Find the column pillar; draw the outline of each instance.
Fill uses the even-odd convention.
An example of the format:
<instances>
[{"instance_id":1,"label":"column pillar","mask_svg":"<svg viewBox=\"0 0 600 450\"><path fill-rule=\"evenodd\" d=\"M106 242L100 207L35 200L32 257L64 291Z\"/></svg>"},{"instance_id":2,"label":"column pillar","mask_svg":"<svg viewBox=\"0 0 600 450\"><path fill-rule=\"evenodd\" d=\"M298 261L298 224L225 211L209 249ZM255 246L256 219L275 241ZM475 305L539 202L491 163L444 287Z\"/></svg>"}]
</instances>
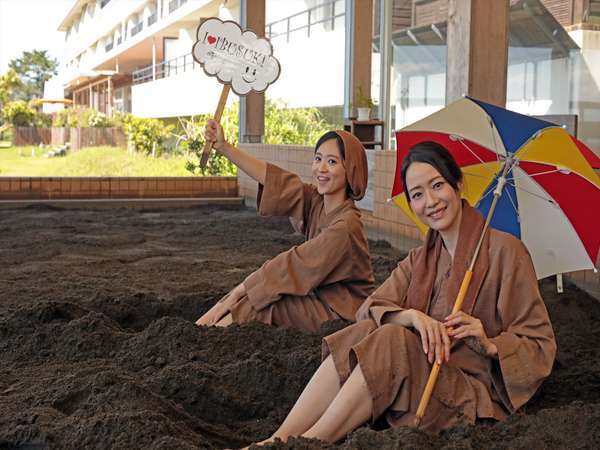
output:
<instances>
[{"instance_id":1,"label":"column pillar","mask_svg":"<svg viewBox=\"0 0 600 450\"><path fill-rule=\"evenodd\" d=\"M373 24L373 0L353 0L347 3L352 9L352 14L346 16L346 20L351 20L350 27L345 28L350 31L350 42L351 46L350 53L350 64L347 70L350 70L350 91L348 96L352 105L356 105L359 87L365 96L370 97L371 91L371 67Z\"/></svg>"},{"instance_id":2,"label":"column pillar","mask_svg":"<svg viewBox=\"0 0 600 450\"><path fill-rule=\"evenodd\" d=\"M108 117L112 117L112 107L113 103L112 98L112 78L109 76L107 80L107 93L108 97L107 102L107 115Z\"/></svg>"},{"instance_id":3,"label":"column pillar","mask_svg":"<svg viewBox=\"0 0 600 450\"><path fill-rule=\"evenodd\" d=\"M264 132L264 121L265 99L264 93L260 94L253 92L243 97L240 97L239 134L238 138L239 142L254 143L258 143L263 142ZM243 29L249 28L253 31L260 37L265 37L265 0L241 0L240 5L241 25Z\"/></svg>"},{"instance_id":4,"label":"column pillar","mask_svg":"<svg viewBox=\"0 0 600 450\"><path fill-rule=\"evenodd\" d=\"M156 80L156 49L155 38L153 35L152 40L152 77L153 81Z\"/></svg>"},{"instance_id":5,"label":"column pillar","mask_svg":"<svg viewBox=\"0 0 600 450\"><path fill-rule=\"evenodd\" d=\"M508 50L509 0L449 0L448 7L447 56L446 104L467 95L503 107L506 103Z\"/></svg>"}]
</instances>

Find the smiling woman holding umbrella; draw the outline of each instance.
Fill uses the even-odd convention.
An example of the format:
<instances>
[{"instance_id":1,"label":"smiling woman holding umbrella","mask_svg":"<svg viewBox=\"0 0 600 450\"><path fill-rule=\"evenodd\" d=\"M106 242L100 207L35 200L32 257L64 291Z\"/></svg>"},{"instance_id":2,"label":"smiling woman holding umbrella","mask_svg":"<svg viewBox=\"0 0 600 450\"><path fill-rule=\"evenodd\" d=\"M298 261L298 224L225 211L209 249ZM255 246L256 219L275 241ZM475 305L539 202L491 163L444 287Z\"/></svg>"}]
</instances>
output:
<instances>
[{"instance_id":1,"label":"smiling woman holding umbrella","mask_svg":"<svg viewBox=\"0 0 600 450\"><path fill-rule=\"evenodd\" d=\"M282 425L266 442L279 438L286 441L289 436L301 436L333 442L367 421L383 418L392 426L414 426L418 405L433 363L444 363L426 413L420 422L422 429L435 432L460 423L472 423L478 418L504 419L528 401L551 371L556 351L554 335L545 306L541 297L531 259L524 245L512 235L487 228L482 215L459 196L464 183L461 171L447 149L434 142L423 142L413 147L402 162L401 175L407 200L415 214L430 228L423 245L411 251L390 276L367 300L357 313L358 322L325 338L323 345L323 361ZM476 248L480 249L460 312L451 313L465 273Z\"/></svg>"}]
</instances>

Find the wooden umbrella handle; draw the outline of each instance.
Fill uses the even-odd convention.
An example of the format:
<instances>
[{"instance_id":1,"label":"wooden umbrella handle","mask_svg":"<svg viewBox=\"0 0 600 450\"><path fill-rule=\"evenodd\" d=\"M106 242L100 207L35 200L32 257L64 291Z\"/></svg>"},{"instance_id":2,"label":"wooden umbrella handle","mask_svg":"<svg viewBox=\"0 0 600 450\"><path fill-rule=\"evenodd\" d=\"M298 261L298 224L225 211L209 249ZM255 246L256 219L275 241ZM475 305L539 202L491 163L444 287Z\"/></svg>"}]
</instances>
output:
<instances>
[{"instance_id":1,"label":"wooden umbrella handle","mask_svg":"<svg viewBox=\"0 0 600 450\"><path fill-rule=\"evenodd\" d=\"M230 89L230 85L224 84L219 101L213 119L218 122L221 120L222 115L227 99ZM210 141L206 141L204 146L202 152L200 160L200 167L203 168L206 166L208 160L214 143Z\"/></svg>"},{"instance_id":2,"label":"wooden umbrella handle","mask_svg":"<svg viewBox=\"0 0 600 450\"><path fill-rule=\"evenodd\" d=\"M424 415L437 381L442 363L435 362L430 372L428 380L418 406L417 412L416 413L415 426L418 427ZM451 314L458 312L461 308L463 303L473 274L472 270L467 270L464 277Z\"/></svg>"}]
</instances>

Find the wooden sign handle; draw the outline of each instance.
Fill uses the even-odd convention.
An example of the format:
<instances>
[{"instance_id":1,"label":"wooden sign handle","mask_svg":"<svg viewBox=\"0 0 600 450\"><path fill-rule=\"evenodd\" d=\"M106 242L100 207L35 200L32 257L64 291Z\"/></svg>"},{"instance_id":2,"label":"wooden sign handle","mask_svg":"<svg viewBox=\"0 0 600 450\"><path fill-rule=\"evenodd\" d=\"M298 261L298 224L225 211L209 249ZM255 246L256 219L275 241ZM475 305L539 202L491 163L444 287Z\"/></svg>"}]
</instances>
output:
<instances>
[{"instance_id":1,"label":"wooden sign handle","mask_svg":"<svg viewBox=\"0 0 600 450\"><path fill-rule=\"evenodd\" d=\"M213 119L218 122L221 120L222 115L227 99L230 89L230 85L224 84L219 101ZM203 168L206 166L208 160L214 143L210 141L206 141L204 146L202 152L200 160L200 167Z\"/></svg>"}]
</instances>

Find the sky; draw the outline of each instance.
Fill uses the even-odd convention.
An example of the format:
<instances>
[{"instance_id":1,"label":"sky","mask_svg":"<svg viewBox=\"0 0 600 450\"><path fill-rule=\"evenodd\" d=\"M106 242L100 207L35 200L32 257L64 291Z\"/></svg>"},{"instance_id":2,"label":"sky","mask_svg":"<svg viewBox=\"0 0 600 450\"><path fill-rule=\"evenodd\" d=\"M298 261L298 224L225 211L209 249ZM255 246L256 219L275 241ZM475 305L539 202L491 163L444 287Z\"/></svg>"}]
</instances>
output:
<instances>
[{"instance_id":1,"label":"sky","mask_svg":"<svg viewBox=\"0 0 600 450\"><path fill-rule=\"evenodd\" d=\"M64 43L64 33L57 31L58 26L71 7L75 0L0 0L0 74L5 73L11 60L20 57L24 51L39 50L48 50L51 56L60 60L65 48Z\"/></svg>"}]
</instances>

